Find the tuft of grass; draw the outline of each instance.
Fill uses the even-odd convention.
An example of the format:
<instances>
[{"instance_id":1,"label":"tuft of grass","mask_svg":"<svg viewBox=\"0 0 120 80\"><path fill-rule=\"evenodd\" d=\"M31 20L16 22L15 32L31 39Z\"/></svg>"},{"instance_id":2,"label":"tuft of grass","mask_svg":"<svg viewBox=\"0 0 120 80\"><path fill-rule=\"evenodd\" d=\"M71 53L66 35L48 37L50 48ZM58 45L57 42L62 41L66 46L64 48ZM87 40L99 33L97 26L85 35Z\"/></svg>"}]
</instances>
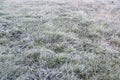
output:
<instances>
[{"instance_id":1,"label":"tuft of grass","mask_svg":"<svg viewBox=\"0 0 120 80\"><path fill-rule=\"evenodd\" d=\"M120 36L120 32L117 32L116 34L119 38Z\"/></svg>"},{"instance_id":2,"label":"tuft of grass","mask_svg":"<svg viewBox=\"0 0 120 80\"><path fill-rule=\"evenodd\" d=\"M54 47L54 51L57 53L64 52L65 46L63 45L58 44Z\"/></svg>"},{"instance_id":3,"label":"tuft of grass","mask_svg":"<svg viewBox=\"0 0 120 80\"><path fill-rule=\"evenodd\" d=\"M41 46L45 44L41 41L41 40L37 40L34 42L34 46Z\"/></svg>"},{"instance_id":4,"label":"tuft of grass","mask_svg":"<svg viewBox=\"0 0 120 80\"><path fill-rule=\"evenodd\" d=\"M0 32L0 38L5 36L6 35L5 32L1 31Z\"/></svg>"},{"instance_id":5,"label":"tuft of grass","mask_svg":"<svg viewBox=\"0 0 120 80\"><path fill-rule=\"evenodd\" d=\"M54 68L62 66L64 63L68 63L70 59L63 55L58 55L60 54L54 56L54 57L47 60L47 64L49 68Z\"/></svg>"},{"instance_id":6,"label":"tuft of grass","mask_svg":"<svg viewBox=\"0 0 120 80\"><path fill-rule=\"evenodd\" d=\"M120 47L120 40L118 39L114 39L116 38L110 40L110 44L111 46L115 46Z\"/></svg>"},{"instance_id":7,"label":"tuft of grass","mask_svg":"<svg viewBox=\"0 0 120 80\"><path fill-rule=\"evenodd\" d=\"M5 37L1 38L0 39L0 45L6 45L6 44L8 41L9 40Z\"/></svg>"},{"instance_id":8,"label":"tuft of grass","mask_svg":"<svg viewBox=\"0 0 120 80\"><path fill-rule=\"evenodd\" d=\"M74 75L67 74L65 75L64 75L63 79L66 80L78 80L78 78Z\"/></svg>"},{"instance_id":9,"label":"tuft of grass","mask_svg":"<svg viewBox=\"0 0 120 80\"><path fill-rule=\"evenodd\" d=\"M88 38L92 39L93 40L99 38L99 34L94 32L92 32L88 34Z\"/></svg>"},{"instance_id":10,"label":"tuft of grass","mask_svg":"<svg viewBox=\"0 0 120 80\"><path fill-rule=\"evenodd\" d=\"M92 21L84 21L80 24L84 27L90 27L92 23Z\"/></svg>"}]
</instances>

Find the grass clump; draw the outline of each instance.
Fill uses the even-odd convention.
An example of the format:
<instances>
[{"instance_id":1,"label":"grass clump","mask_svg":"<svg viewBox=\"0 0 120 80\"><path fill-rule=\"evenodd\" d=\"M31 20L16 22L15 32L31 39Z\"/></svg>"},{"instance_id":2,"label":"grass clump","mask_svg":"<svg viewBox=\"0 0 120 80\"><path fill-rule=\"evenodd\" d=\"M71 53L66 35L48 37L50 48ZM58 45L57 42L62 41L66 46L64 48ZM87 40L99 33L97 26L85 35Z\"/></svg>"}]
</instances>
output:
<instances>
[{"instance_id":1,"label":"grass clump","mask_svg":"<svg viewBox=\"0 0 120 80\"><path fill-rule=\"evenodd\" d=\"M116 38L110 40L110 45L114 47L115 46L120 47L120 40L118 39L114 39Z\"/></svg>"},{"instance_id":2,"label":"grass clump","mask_svg":"<svg viewBox=\"0 0 120 80\"><path fill-rule=\"evenodd\" d=\"M41 40L37 40L34 42L34 46L41 46L45 44L41 41Z\"/></svg>"},{"instance_id":3,"label":"grass clump","mask_svg":"<svg viewBox=\"0 0 120 80\"><path fill-rule=\"evenodd\" d=\"M98 33L94 32L91 32L86 36L92 40L98 39L100 35Z\"/></svg>"},{"instance_id":4,"label":"grass clump","mask_svg":"<svg viewBox=\"0 0 120 80\"><path fill-rule=\"evenodd\" d=\"M66 46L62 44L58 44L54 46L53 49L56 53L59 53L64 52L65 47Z\"/></svg>"},{"instance_id":5,"label":"grass clump","mask_svg":"<svg viewBox=\"0 0 120 80\"><path fill-rule=\"evenodd\" d=\"M0 38L5 36L6 35L5 32L1 31L0 32Z\"/></svg>"},{"instance_id":6,"label":"grass clump","mask_svg":"<svg viewBox=\"0 0 120 80\"><path fill-rule=\"evenodd\" d=\"M49 68L54 68L62 66L64 63L68 63L69 62L69 58L65 57L67 56L61 55L57 54L59 55L54 56L54 57L47 60L47 64Z\"/></svg>"},{"instance_id":7,"label":"grass clump","mask_svg":"<svg viewBox=\"0 0 120 80\"><path fill-rule=\"evenodd\" d=\"M0 38L0 45L7 45L5 44L9 41L8 40L5 36L4 38Z\"/></svg>"},{"instance_id":8,"label":"grass clump","mask_svg":"<svg viewBox=\"0 0 120 80\"><path fill-rule=\"evenodd\" d=\"M92 23L91 21L84 21L80 24L84 27L90 27Z\"/></svg>"}]
</instances>

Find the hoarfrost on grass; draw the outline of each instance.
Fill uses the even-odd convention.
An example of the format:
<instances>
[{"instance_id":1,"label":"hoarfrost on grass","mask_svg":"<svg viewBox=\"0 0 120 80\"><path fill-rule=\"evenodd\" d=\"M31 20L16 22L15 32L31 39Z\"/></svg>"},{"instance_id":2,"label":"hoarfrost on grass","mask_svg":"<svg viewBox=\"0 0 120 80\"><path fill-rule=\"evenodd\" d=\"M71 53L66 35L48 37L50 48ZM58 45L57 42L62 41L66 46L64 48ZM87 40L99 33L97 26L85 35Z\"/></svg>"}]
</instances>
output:
<instances>
[{"instance_id":1,"label":"hoarfrost on grass","mask_svg":"<svg viewBox=\"0 0 120 80\"><path fill-rule=\"evenodd\" d=\"M3 80L61 80L116 80L120 80L120 51L120 32L119 28L120 24L120 9L119 0L74 0L24 0L0 0L0 79Z\"/></svg>"}]
</instances>

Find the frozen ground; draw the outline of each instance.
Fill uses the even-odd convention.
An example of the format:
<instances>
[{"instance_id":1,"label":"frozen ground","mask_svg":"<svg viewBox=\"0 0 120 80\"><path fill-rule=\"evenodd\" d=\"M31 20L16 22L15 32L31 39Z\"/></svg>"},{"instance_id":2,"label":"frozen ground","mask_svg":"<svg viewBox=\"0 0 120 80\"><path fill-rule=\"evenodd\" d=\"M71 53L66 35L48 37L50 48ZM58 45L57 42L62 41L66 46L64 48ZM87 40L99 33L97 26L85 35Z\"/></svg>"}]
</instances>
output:
<instances>
[{"instance_id":1,"label":"frozen ground","mask_svg":"<svg viewBox=\"0 0 120 80\"><path fill-rule=\"evenodd\" d=\"M0 0L0 80L120 80L120 0Z\"/></svg>"}]
</instances>

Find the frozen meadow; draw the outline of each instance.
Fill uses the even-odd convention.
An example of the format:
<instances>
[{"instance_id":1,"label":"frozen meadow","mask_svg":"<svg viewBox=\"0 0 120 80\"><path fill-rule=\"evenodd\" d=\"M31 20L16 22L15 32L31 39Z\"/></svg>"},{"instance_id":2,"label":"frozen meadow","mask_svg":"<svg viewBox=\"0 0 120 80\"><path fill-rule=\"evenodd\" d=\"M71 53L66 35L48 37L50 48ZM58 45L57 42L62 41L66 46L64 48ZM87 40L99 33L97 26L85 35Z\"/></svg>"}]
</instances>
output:
<instances>
[{"instance_id":1,"label":"frozen meadow","mask_svg":"<svg viewBox=\"0 0 120 80\"><path fill-rule=\"evenodd\" d=\"M0 80L120 80L120 0L0 0Z\"/></svg>"}]
</instances>

